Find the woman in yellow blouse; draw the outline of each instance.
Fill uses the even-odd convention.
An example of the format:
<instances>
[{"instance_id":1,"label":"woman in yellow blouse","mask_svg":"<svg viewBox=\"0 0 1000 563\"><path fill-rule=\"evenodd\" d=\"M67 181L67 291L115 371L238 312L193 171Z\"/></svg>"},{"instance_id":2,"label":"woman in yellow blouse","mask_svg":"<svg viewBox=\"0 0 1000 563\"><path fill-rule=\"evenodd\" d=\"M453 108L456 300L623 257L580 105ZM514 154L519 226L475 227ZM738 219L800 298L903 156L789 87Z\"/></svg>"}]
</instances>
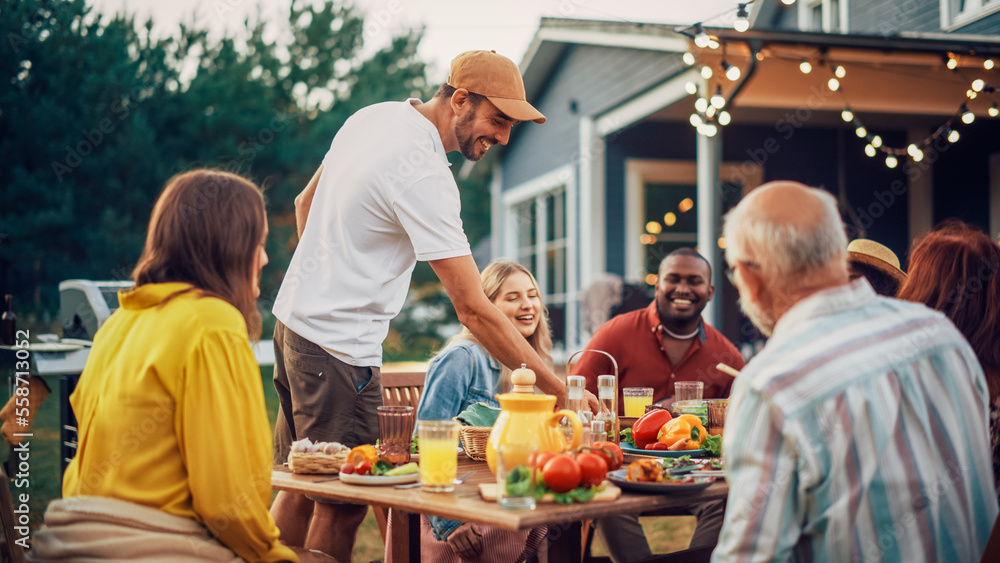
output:
<instances>
[{"instance_id":1,"label":"woman in yellow blouse","mask_svg":"<svg viewBox=\"0 0 1000 563\"><path fill-rule=\"evenodd\" d=\"M262 323L256 306L260 270L268 261L264 248L267 229L264 201L258 188L240 177L220 171L198 170L176 176L166 185L153 210L144 251L134 271L135 288L119 293L120 307L97 333L85 370L70 400L78 420L79 450L64 474L63 499L52 503L30 553L35 560L92 558L96 560L113 559L298 561L296 554L278 542L279 531L269 513L272 439L266 412L260 373L248 340L258 340Z\"/></svg>"}]
</instances>

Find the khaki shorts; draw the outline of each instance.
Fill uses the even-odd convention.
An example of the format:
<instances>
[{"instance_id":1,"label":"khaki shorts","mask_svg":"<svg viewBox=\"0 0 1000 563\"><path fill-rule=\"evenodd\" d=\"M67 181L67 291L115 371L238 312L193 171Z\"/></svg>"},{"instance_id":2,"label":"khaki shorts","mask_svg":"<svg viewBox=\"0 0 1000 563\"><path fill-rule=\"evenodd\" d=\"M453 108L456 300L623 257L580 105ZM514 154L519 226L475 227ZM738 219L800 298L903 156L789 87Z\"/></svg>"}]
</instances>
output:
<instances>
[{"instance_id":1,"label":"khaki shorts","mask_svg":"<svg viewBox=\"0 0 1000 563\"><path fill-rule=\"evenodd\" d=\"M280 405L274 436L273 461L277 466L286 462L292 442L306 438L314 442L339 442L349 447L374 443L378 436L377 407L382 405L380 368L376 367L360 367L347 364L329 354L321 347L296 334L278 321L274 332L275 365L273 378Z\"/></svg>"}]
</instances>

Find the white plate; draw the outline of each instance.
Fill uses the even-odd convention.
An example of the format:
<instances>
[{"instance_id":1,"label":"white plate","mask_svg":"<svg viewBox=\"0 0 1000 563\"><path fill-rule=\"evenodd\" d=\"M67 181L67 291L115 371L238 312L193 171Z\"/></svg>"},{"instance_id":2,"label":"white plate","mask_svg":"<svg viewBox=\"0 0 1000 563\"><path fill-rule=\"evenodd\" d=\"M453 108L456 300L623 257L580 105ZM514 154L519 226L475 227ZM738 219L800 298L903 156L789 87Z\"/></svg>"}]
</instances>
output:
<instances>
[{"instance_id":1,"label":"white plate","mask_svg":"<svg viewBox=\"0 0 1000 563\"><path fill-rule=\"evenodd\" d=\"M340 481L345 483L357 485L393 485L417 482L419 478L419 473L415 473L404 475L392 476L378 475L380 476L349 474L340 473Z\"/></svg>"}]
</instances>

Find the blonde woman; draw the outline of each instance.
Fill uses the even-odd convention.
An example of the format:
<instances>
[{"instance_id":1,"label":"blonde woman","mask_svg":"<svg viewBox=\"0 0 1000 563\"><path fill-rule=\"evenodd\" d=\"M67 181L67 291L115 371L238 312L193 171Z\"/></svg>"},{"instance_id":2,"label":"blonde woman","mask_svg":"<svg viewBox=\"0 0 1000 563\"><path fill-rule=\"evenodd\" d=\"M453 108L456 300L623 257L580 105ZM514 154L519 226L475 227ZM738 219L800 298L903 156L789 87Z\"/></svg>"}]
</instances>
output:
<instances>
[{"instance_id":1,"label":"blonde woman","mask_svg":"<svg viewBox=\"0 0 1000 563\"><path fill-rule=\"evenodd\" d=\"M508 391L511 370L492 357L467 328L451 339L429 364L424 390L417 411L417 418L421 420L449 420L473 403L484 402L499 409L496 394ZM535 551L545 535L545 528L512 532L475 524L421 516L421 558L425 560L443 563L467 560L504 562L523 561ZM536 280L524 266L512 261L501 260L492 262L481 272L482 289L487 296L506 316L543 360L551 366L552 341L546 312ZM387 547L387 562L391 561L391 553Z\"/></svg>"}]
</instances>

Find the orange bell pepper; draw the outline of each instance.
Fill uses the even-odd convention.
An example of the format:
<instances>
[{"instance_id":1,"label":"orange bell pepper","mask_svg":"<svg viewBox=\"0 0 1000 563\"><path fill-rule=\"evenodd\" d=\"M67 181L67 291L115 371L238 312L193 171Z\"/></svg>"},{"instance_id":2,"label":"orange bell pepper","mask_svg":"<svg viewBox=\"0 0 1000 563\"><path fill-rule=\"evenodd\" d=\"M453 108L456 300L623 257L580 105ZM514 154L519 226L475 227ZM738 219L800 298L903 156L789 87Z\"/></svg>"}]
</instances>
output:
<instances>
[{"instance_id":1,"label":"orange bell pepper","mask_svg":"<svg viewBox=\"0 0 1000 563\"><path fill-rule=\"evenodd\" d=\"M699 449L707 437L708 434L699 417L689 414L684 414L665 423L658 432L657 441L666 445L669 447L682 440L689 439L682 449L689 450Z\"/></svg>"}]
</instances>

